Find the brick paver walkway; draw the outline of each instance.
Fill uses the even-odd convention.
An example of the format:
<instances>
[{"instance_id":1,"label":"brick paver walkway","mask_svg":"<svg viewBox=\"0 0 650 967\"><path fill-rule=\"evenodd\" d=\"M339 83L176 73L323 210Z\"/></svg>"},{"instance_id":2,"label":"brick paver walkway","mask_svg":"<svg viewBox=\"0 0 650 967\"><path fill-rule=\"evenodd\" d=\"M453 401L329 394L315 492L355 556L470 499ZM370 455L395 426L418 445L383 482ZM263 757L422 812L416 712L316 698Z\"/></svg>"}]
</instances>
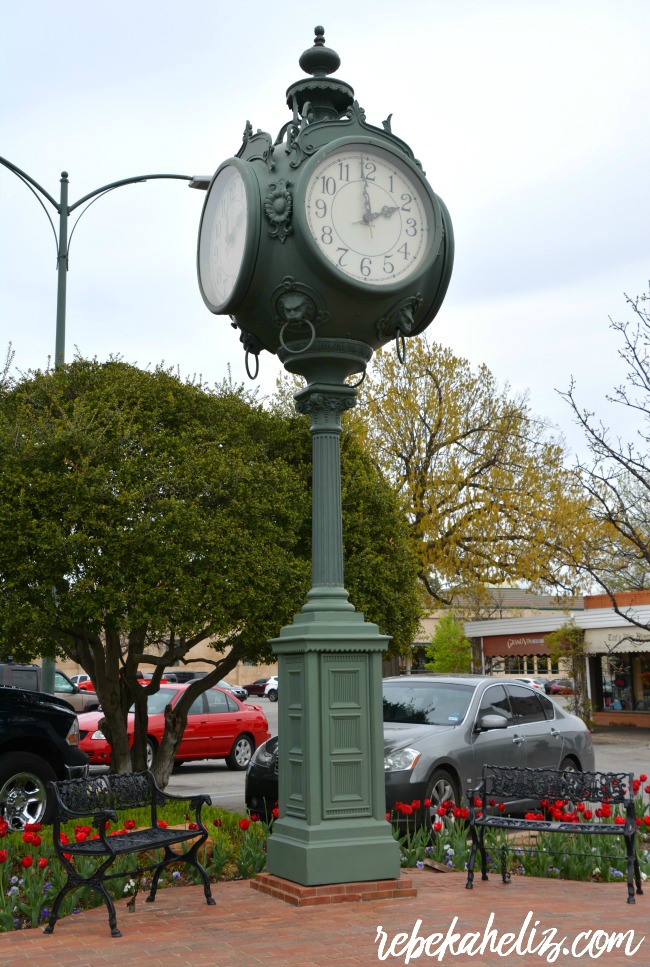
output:
<instances>
[{"instance_id":1,"label":"brick paver walkway","mask_svg":"<svg viewBox=\"0 0 650 967\"><path fill-rule=\"evenodd\" d=\"M417 935L425 938L436 931L445 934L457 916L456 933L484 932L491 913L499 936L508 931L518 935L529 912L533 915L520 945L523 950L540 942L541 931L553 928L570 943L582 931L635 931L635 945L648 933L634 957L627 957L621 949L602 953L596 962L604 967L650 967L650 889L632 905L627 905L625 884L601 884L518 878L506 886L493 874L488 882L478 881L472 891L465 890L463 874L408 870L418 891L416 897L299 908L251 889L250 881L224 882L212 888L218 905L207 907L200 886L160 890L153 905L138 897L135 913L126 912L124 900L116 905L122 938L111 938L104 906L59 921L52 936L44 936L40 929L0 935L0 966L7 967L101 967L105 965L131 967L232 967L366 967L380 963L405 964L404 955L380 961L375 940L380 925L391 940L398 932L411 933L417 920L423 921ZM410 964L470 964L476 967L497 967L507 960L497 953L446 955L442 961L422 951ZM587 952L581 958L562 954L553 962L545 955L512 953L506 962L513 967L530 967L543 964L595 963Z\"/></svg>"}]
</instances>

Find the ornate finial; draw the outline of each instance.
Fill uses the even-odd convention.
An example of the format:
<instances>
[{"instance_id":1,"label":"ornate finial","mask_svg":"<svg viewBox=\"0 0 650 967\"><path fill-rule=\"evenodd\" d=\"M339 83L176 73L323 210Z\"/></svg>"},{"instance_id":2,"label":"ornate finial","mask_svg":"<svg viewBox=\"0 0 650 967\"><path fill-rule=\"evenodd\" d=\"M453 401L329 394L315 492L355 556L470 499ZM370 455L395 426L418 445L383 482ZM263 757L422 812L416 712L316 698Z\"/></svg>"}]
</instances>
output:
<instances>
[{"instance_id":1,"label":"ornate finial","mask_svg":"<svg viewBox=\"0 0 650 967\"><path fill-rule=\"evenodd\" d=\"M336 71L340 66L340 58L336 51L325 46L324 30L323 26L316 26L315 31L315 38L313 46L305 50L298 61L304 72L316 77L324 77Z\"/></svg>"},{"instance_id":2,"label":"ornate finial","mask_svg":"<svg viewBox=\"0 0 650 967\"><path fill-rule=\"evenodd\" d=\"M312 76L308 79L304 79L293 84L287 91L287 105L304 116L303 108L308 104L312 111L309 121L343 117L353 100L354 91L345 81L329 79L328 75L332 74L340 68L341 61L337 52L325 45L324 26L315 26L315 37L313 46L304 51L299 59L300 66L305 73Z\"/></svg>"}]
</instances>

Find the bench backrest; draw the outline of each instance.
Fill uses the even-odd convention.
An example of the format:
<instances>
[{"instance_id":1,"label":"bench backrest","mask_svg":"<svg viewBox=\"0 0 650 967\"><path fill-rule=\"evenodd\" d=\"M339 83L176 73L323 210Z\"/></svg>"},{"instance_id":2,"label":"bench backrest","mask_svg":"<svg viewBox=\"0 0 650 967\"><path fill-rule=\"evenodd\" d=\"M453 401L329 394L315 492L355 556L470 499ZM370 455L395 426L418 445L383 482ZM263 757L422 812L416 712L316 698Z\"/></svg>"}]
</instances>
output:
<instances>
[{"instance_id":1,"label":"bench backrest","mask_svg":"<svg viewBox=\"0 0 650 967\"><path fill-rule=\"evenodd\" d=\"M156 787L151 772L146 772L95 776L85 779L75 779L58 782L51 784L55 787L60 806L69 813L91 816L97 812L109 809L117 811L155 805L157 800Z\"/></svg>"},{"instance_id":2,"label":"bench backrest","mask_svg":"<svg viewBox=\"0 0 650 967\"><path fill-rule=\"evenodd\" d=\"M629 802L633 796L633 777L632 773L567 772L549 769L537 769L491 766L483 766L483 777L485 794L489 798L538 800L542 798L553 800L559 799L571 801L623 803Z\"/></svg>"}]
</instances>

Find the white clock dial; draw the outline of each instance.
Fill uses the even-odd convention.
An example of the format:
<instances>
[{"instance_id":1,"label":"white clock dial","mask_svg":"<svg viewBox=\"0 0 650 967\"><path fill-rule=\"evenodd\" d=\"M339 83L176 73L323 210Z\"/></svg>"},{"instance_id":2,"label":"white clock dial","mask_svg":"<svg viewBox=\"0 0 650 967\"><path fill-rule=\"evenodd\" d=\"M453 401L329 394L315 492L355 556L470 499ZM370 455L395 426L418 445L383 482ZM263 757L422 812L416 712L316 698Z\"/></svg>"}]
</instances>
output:
<instances>
[{"instance_id":1,"label":"white clock dial","mask_svg":"<svg viewBox=\"0 0 650 967\"><path fill-rule=\"evenodd\" d=\"M245 185L241 174L234 164L227 164L218 173L213 182L206 200L201 225L199 243L199 275L204 296L214 310L225 306L232 294L239 277L245 252L248 221L248 206Z\"/></svg>"},{"instance_id":2,"label":"white clock dial","mask_svg":"<svg viewBox=\"0 0 650 967\"><path fill-rule=\"evenodd\" d=\"M430 248L430 238L435 228L433 206L426 190L410 167L395 155L375 145L349 144L329 154L312 169L306 187L304 203L307 222L311 236L319 251L333 266L348 277L371 286L385 286L402 282L421 268Z\"/></svg>"}]
</instances>

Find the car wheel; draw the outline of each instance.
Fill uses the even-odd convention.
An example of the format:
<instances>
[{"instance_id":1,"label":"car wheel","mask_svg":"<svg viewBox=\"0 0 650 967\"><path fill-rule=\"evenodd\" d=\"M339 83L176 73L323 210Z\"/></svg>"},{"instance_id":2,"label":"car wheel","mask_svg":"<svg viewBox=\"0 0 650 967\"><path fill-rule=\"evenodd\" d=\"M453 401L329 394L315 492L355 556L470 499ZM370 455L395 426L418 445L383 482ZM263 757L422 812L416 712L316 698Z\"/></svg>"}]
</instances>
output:
<instances>
[{"instance_id":1,"label":"car wheel","mask_svg":"<svg viewBox=\"0 0 650 967\"><path fill-rule=\"evenodd\" d=\"M267 697L268 697L269 701L273 702L277 702L278 698L278 693L277 689L271 689L268 693Z\"/></svg>"},{"instance_id":2,"label":"car wheel","mask_svg":"<svg viewBox=\"0 0 650 967\"><path fill-rule=\"evenodd\" d=\"M431 800L431 805L429 809L429 820L432 825L436 820L438 807L447 801L452 800L456 806L461 805L460 800L460 794L456 782L450 774L444 769L436 769L431 776L427 788L427 793L425 798Z\"/></svg>"},{"instance_id":3,"label":"car wheel","mask_svg":"<svg viewBox=\"0 0 650 967\"><path fill-rule=\"evenodd\" d=\"M229 769L234 770L242 770L246 769L251 759L254 752L254 746L252 741L248 735L240 735L236 739L230 752L225 761Z\"/></svg>"},{"instance_id":4,"label":"car wheel","mask_svg":"<svg viewBox=\"0 0 650 967\"><path fill-rule=\"evenodd\" d=\"M151 770L153 762L157 748L156 744L154 740L148 737L146 747L146 766L147 770Z\"/></svg>"},{"instance_id":5,"label":"car wheel","mask_svg":"<svg viewBox=\"0 0 650 967\"><path fill-rule=\"evenodd\" d=\"M560 771L567 772L580 772L579 768L575 760L567 756L560 764Z\"/></svg>"},{"instance_id":6,"label":"car wheel","mask_svg":"<svg viewBox=\"0 0 650 967\"><path fill-rule=\"evenodd\" d=\"M28 823L50 823L52 818L53 804L48 802L47 789L47 782L56 780L56 773L46 761L31 753L11 753L0 759L0 815L8 824L10 829L22 829Z\"/></svg>"}]
</instances>

